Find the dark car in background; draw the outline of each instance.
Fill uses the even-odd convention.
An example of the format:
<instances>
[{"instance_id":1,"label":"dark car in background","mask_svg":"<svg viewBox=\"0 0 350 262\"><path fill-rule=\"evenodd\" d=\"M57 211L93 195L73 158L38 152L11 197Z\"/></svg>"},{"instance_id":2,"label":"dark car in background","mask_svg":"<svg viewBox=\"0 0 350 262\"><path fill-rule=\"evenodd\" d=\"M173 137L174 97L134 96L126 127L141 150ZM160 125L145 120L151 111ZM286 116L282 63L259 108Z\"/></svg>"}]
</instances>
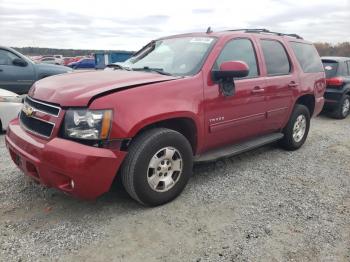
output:
<instances>
[{"instance_id":1,"label":"dark car in background","mask_svg":"<svg viewBox=\"0 0 350 262\"><path fill-rule=\"evenodd\" d=\"M342 119L346 118L349 114L350 110L350 57L322 57L322 60L324 67L326 75L327 86L325 94L325 105L324 110L331 112L332 116L338 119Z\"/></svg>"},{"instance_id":2,"label":"dark car in background","mask_svg":"<svg viewBox=\"0 0 350 262\"><path fill-rule=\"evenodd\" d=\"M70 68L62 66L47 64L37 64L25 56L15 50L11 48L5 47L0 47L0 89L4 89L19 94L26 94L34 82L38 80L50 76L69 72L73 71Z\"/></svg>"},{"instance_id":3,"label":"dark car in background","mask_svg":"<svg viewBox=\"0 0 350 262\"><path fill-rule=\"evenodd\" d=\"M88 69L95 68L96 64L95 63L95 59L93 58L84 58L76 62L73 62L67 65L69 67L75 69Z\"/></svg>"}]
</instances>

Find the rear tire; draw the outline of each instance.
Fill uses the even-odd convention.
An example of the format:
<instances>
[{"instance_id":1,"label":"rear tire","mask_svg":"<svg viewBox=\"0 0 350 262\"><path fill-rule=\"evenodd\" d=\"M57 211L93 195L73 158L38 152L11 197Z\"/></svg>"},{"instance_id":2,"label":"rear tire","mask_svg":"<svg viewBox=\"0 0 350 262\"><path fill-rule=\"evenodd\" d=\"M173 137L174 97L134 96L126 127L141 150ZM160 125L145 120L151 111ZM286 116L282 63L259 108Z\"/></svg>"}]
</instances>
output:
<instances>
[{"instance_id":1,"label":"rear tire","mask_svg":"<svg viewBox=\"0 0 350 262\"><path fill-rule=\"evenodd\" d=\"M188 140L181 134L173 130L162 128L156 128L144 132L133 140L129 148L129 151L123 163L120 173L123 185L131 197L142 204L152 206L160 205L168 202L176 198L184 189L192 173L193 161L193 154L191 146Z\"/></svg>"},{"instance_id":2,"label":"rear tire","mask_svg":"<svg viewBox=\"0 0 350 262\"><path fill-rule=\"evenodd\" d=\"M339 105L333 113L333 117L337 119L344 119L349 115L350 109L350 96L348 95L344 95L340 101Z\"/></svg>"},{"instance_id":3,"label":"rear tire","mask_svg":"<svg viewBox=\"0 0 350 262\"><path fill-rule=\"evenodd\" d=\"M284 135L283 139L280 141L280 145L287 150L291 150L290 151L299 149L304 143L307 137L309 131L310 125L310 112L306 106L300 104L296 104L293 111L291 116L286 126L283 131Z\"/></svg>"}]
</instances>

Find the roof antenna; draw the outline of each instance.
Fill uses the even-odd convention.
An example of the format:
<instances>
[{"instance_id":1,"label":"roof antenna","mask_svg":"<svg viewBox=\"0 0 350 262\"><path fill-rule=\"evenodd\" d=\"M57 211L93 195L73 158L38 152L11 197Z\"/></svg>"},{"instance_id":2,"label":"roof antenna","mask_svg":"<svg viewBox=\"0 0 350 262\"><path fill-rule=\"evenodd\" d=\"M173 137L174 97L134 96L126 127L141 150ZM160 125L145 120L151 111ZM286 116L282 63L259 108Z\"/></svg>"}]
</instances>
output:
<instances>
[{"instance_id":1,"label":"roof antenna","mask_svg":"<svg viewBox=\"0 0 350 262\"><path fill-rule=\"evenodd\" d=\"M208 34L213 32L211 29L210 25L207 29L206 33Z\"/></svg>"}]
</instances>

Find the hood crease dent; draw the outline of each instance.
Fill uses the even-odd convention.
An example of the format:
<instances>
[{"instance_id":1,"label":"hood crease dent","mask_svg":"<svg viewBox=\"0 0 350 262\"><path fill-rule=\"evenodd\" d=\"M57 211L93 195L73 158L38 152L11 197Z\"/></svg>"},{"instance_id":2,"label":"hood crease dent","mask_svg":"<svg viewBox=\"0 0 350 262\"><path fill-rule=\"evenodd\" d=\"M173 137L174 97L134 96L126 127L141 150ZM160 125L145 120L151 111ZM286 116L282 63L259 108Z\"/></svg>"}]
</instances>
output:
<instances>
[{"instance_id":1,"label":"hood crease dent","mask_svg":"<svg viewBox=\"0 0 350 262\"><path fill-rule=\"evenodd\" d=\"M29 92L29 96L38 100L59 105L62 107L82 107L87 106L96 98L115 92L131 88L163 82L179 79L180 77L162 75L155 73L135 71L121 71L99 71L77 72L53 76L41 80L35 83Z\"/></svg>"}]
</instances>

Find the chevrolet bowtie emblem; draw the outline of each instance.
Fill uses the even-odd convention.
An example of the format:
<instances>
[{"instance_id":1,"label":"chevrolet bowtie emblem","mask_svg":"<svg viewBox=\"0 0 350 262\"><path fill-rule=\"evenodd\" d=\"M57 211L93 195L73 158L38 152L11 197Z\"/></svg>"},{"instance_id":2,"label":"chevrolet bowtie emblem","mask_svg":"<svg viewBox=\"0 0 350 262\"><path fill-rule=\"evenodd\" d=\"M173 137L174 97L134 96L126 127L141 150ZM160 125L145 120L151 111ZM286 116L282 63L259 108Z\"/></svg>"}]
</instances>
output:
<instances>
[{"instance_id":1,"label":"chevrolet bowtie emblem","mask_svg":"<svg viewBox=\"0 0 350 262\"><path fill-rule=\"evenodd\" d=\"M35 110L31 107L28 105L24 105L22 109L22 110L26 115L26 116L30 117L34 116L35 112Z\"/></svg>"}]
</instances>

